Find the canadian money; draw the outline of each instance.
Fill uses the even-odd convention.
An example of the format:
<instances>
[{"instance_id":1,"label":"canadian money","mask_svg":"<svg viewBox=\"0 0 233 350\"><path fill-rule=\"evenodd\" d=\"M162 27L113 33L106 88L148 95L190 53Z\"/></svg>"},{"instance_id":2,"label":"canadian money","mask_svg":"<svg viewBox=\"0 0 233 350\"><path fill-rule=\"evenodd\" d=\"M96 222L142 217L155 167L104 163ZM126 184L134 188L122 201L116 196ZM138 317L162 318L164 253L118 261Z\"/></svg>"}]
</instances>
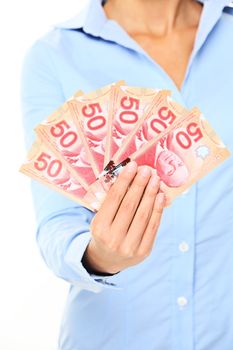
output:
<instances>
[{"instance_id":1,"label":"canadian money","mask_svg":"<svg viewBox=\"0 0 233 350\"><path fill-rule=\"evenodd\" d=\"M105 153L105 165L109 163L109 162L121 147L123 143L128 136L133 130L145 113L146 110L151 103L158 94L159 90L147 88L136 87L132 87L125 85L117 85L112 96L113 102L112 101L113 108L112 112L109 116L109 119L107 135L107 147L108 152Z\"/></svg>"},{"instance_id":2,"label":"canadian money","mask_svg":"<svg viewBox=\"0 0 233 350\"><path fill-rule=\"evenodd\" d=\"M190 111L173 100L170 91L128 86L122 80L85 95L80 90L76 93L45 120L40 123L35 129L37 138L31 149L27 160L19 170L25 174L43 183L65 195L93 211L98 210L108 191L121 171L128 162L135 160L139 166L148 165L161 179L160 191L164 191L166 198L166 203L170 203L179 195L229 157L230 153L197 107Z\"/></svg>"},{"instance_id":3,"label":"canadian money","mask_svg":"<svg viewBox=\"0 0 233 350\"><path fill-rule=\"evenodd\" d=\"M70 107L69 102L71 101L67 101L58 109L44 121L38 125L35 129L36 132L48 147L51 148L58 158L65 162L67 167L74 177L81 183L84 188L88 189L89 185L96 180L96 176L93 170L90 160L90 156L88 153L88 145L86 140L79 125L74 123L73 116L73 112Z\"/></svg>"},{"instance_id":4,"label":"canadian money","mask_svg":"<svg viewBox=\"0 0 233 350\"><path fill-rule=\"evenodd\" d=\"M146 164L156 169L158 175L161 179L161 189L165 194L169 202L173 201L177 196L185 191L192 185L211 171L231 155L226 147L212 128L209 122L204 117L202 113L195 107L186 118L179 121L157 141L151 140L142 148L131 155L131 159L136 161L138 165Z\"/></svg>"},{"instance_id":5,"label":"canadian money","mask_svg":"<svg viewBox=\"0 0 233 350\"><path fill-rule=\"evenodd\" d=\"M73 111L73 119L78 129L81 125L82 132L86 140L88 147L87 153L95 175L98 176L102 171L104 167L104 160L105 156L108 152L106 142L108 126L113 107L112 104L114 100L113 96L118 85L125 83L121 80L120 82L109 85L88 94L78 96L74 99L68 102Z\"/></svg>"},{"instance_id":6,"label":"canadian money","mask_svg":"<svg viewBox=\"0 0 233 350\"><path fill-rule=\"evenodd\" d=\"M174 123L180 118L182 118L190 112L187 109L174 101L170 96L170 91L162 90L156 94L151 102L147 107L143 115L134 126L129 134L125 138L121 145L113 156L111 160L105 169L105 173L106 172L115 165L121 162L125 159L131 154L140 149L145 144L150 140L160 136L164 132Z\"/></svg>"},{"instance_id":7,"label":"canadian money","mask_svg":"<svg viewBox=\"0 0 233 350\"><path fill-rule=\"evenodd\" d=\"M82 198L86 195L86 190L82 186L73 176L67 168L65 164L51 151L39 137L37 137L29 152L27 161L20 167L20 171L26 175L42 183L43 184L77 202L91 210L95 210Z\"/></svg>"},{"instance_id":8,"label":"canadian money","mask_svg":"<svg viewBox=\"0 0 233 350\"><path fill-rule=\"evenodd\" d=\"M148 165L155 170L161 181L160 190L165 193L167 203L171 203L178 195L184 192L196 182L206 175L231 155L231 154L199 110L195 107L189 114L189 115L177 120L169 129L158 138L151 139L141 148L132 154L117 166L104 175L89 187L85 198L89 201L88 197L92 192L99 200L99 204L95 203L95 209L99 208L109 189L122 169L129 161L133 160L137 162L138 166Z\"/></svg>"}]
</instances>

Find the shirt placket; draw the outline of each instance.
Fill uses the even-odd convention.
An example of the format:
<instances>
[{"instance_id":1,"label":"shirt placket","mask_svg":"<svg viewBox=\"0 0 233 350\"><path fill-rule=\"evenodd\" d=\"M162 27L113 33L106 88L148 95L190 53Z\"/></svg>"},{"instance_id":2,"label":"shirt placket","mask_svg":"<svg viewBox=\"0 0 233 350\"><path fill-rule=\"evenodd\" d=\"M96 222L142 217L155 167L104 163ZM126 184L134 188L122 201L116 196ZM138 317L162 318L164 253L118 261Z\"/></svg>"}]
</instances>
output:
<instances>
[{"instance_id":1,"label":"shirt placket","mask_svg":"<svg viewBox=\"0 0 233 350\"><path fill-rule=\"evenodd\" d=\"M197 188L195 185L178 198L173 205L173 216L172 220L174 224L176 234L173 236L172 267L171 275L172 277L172 283L171 287L172 291L171 295L172 309L172 328L173 350L190 350L194 349L194 307L193 303L194 297L194 287L195 255L195 242L196 220L196 206Z\"/></svg>"}]
</instances>

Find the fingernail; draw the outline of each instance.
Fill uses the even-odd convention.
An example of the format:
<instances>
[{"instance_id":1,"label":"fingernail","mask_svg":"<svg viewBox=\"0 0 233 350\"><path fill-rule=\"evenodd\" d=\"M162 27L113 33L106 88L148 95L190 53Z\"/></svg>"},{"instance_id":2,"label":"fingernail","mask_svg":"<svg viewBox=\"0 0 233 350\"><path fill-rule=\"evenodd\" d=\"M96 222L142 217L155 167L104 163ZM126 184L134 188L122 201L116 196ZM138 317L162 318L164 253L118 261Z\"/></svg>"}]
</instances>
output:
<instances>
[{"instance_id":1,"label":"fingernail","mask_svg":"<svg viewBox=\"0 0 233 350\"><path fill-rule=\"evenodd\" d=\"M144 177L149 177L147 176L151 175L151 171L149 167L144 166L140 169L139 174Z\"/></svg>"},{"instance_id":2,"label":"fingernail","mask_svg":"<svg viewBox=\"0 0 233 350\"><path fill-rule=\"evenodd\" d=\"M161 207L165 202L165 194L163 192L159 192L157 196L157 202Z\"/></svg>"},{"instance_id":3,"label":"fingernail","mask_svg":"<svg viewBox=\"0 0 233 350\"><path fill-rule=\"evenodd\" d=\"M136 171L137 167L137 163L134 161L130 161L126 166L126 170L128 173L132 173Z\"/></svg>"},{"instance_id":4,"label":"fingernail","mask_svg":"<svg viewBox=\"0 0 233 350\"><path fill-rule=\"evenodd\" d=\"M152 188L154 188L158 186L160 179L155 173L151 178L149 182L149 186Z\"/></svg>"}]
</instances>

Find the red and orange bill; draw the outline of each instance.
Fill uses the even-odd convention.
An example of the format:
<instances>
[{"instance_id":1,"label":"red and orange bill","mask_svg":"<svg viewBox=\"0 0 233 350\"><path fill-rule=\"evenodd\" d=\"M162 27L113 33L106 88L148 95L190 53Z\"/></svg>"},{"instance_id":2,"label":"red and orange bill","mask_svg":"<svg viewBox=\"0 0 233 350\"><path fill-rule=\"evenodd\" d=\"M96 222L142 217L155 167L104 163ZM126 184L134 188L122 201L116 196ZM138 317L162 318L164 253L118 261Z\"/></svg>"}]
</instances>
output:
<instances>
[{"instance_id":1,"label":"red and orange bill","mask_svg":"<svg viewBox=\"0 0 233 350\"><path fill-rule=\"evenodd\" d=\"M37 180L93 211L97 211L105 197L107 192L125 165L132 160L136 161L139 166L146 165L151 167L161 179L161 188L169 203L230 156L230 153L198 108L187 109L173 100L170 91L138 87L130 87L121 81L104 87L86 95L79 91L36 127L36 140L29 152L27 160L21 167L20 171L32 178Z\"/></svg>"}]
</instances>

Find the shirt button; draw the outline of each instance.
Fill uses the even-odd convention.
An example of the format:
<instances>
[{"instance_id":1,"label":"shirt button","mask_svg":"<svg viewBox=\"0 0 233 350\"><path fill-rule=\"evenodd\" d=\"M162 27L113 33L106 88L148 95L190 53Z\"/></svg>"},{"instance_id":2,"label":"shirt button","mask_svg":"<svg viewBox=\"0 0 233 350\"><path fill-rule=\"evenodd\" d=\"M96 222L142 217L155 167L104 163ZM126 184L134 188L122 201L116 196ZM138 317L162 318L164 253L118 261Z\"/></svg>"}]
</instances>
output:
<instances>
[{"instance_id":1,"label":"shirt button","mask_svg":"<svg viewBox=\"0 0 233 350\"><path fill-rule=\"evenodd\" d=\"M184 253L188 251L189 249L189 245L184 241L180 243L179 246L179 250Z\"/></svg>"},{"instance_id":2,"label":"shirt button","mask_svg":"<svg viewBox=\"0 0 233 350\"><path fill-rule=\"evenodd\" d=\"M188 301L185 297L181 296L182 297L178 297L177 300L177 304L181 307L185 307L188 303Z\"/></svg>"}]
</instances>

